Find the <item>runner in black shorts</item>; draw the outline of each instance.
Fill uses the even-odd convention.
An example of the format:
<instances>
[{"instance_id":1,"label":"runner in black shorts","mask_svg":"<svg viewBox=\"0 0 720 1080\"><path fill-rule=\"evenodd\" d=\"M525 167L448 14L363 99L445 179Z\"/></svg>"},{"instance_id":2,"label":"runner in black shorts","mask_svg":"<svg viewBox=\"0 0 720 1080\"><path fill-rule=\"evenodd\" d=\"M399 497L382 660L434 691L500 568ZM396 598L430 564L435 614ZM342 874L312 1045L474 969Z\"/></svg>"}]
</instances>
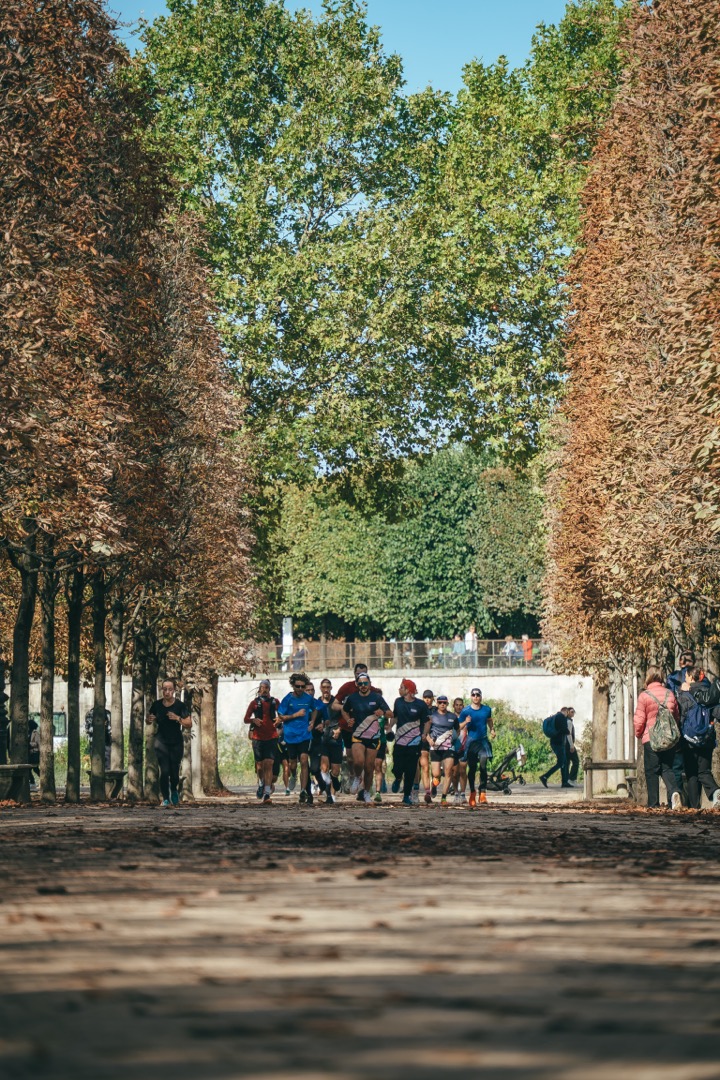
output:
<instances>
[{"instance_id":1,"label":"runner in black shorts","mask_svg":"<svg viewBox=\"0 0 720 1080\"><path fill-rule=\"evenodd\" d=\"M466 792L467 780L467 763L465 753L465 748L467 740L467 734L466 729L460 729L459 735L460 741L460 746L455 753L455 763L453 771L453 781L456 791L454 802L457 806L467 802ZM456 697L453 701L453 711L458 718L465 705L464 698Z\"/></svg>"},{"instance_id":2,"label":"runner in black shorts","mask_svg":"<svg viewBox=\"0 0 720 1080\"><path fill-rule=\"evenodd\" d=\"M421 781L424 788L426 803L430 802L430 798L434 798L435 792L431 785L430 758L430 747L425 729L423 729L420 746L420 751L419 768L421 776ZM433 711L434 693L428 689L423 692L422 698L427 710L428 718Z\"/></svg>"},{"instance_id":3,"label":"runner in black shorts","mask_svg":"<svg viewBox=\"0 0 720 1080\"><path fill-rule=\"evenodd\" d=\"M357 679L358 689L346 699L343 709L343 716L347 722L352 724L353 735L352 750L352 758L355 780L363 785L358 792L358 801L372 802L371 791L375 761L386 719L392 716L391 710L382 695L372 687L369 675L360 673ZM376 794L376 801L382 801L379 790Z\"/></svg>"},{"instance_id":4,"label":"runner in black shorts","mask_svg":"<svg viewBox=\"0 0 720 1080\"><path fill-rule=\"evenodd\" d=\"M436 709L431 715L426 728L430 751L431 765L433 777L433 784L436 788L440 783L441 767L443 771L441 804L444 808L447 804L447 792L450 785L454 760L454 741L459 730L458 717L448 711L448 697L443 694L438 696ZM431 801L426 794L426 802Z\"/></svg>"},{"instance_id":5,"label":"runner in black shorts","mask_svg":"<svg viewBox=\"0 0 720 1080\"><path fill-rule=\"evenodd\" d=\"M332 685L329 679L323 679L320 685L321 691L321 697L318 701L318 709L320 713L321 702L324 707L322 739L321 746L320 777L323 783L327 803L331 804L335 802L334 792L340 791L340 774L343 758L344 747L339 724L341 718L331 709L335 699L332 693Z\"/></svg>"},{"instance_id":6,"label":"runner in black shorts","mask_svg":"<svg viewBox=\"0 0 720 1080\"><path fill-rule=\"evenodd\" d=\"M263 678L259 685L257 694L248 706L245 716L245 723L250 725L250 738L262 791L260 793L263 803L270 803L274 777L276 775L278 733L276 723L279 700L270 696L271 685L269 680Z\"/></svg>"}]
</instances>

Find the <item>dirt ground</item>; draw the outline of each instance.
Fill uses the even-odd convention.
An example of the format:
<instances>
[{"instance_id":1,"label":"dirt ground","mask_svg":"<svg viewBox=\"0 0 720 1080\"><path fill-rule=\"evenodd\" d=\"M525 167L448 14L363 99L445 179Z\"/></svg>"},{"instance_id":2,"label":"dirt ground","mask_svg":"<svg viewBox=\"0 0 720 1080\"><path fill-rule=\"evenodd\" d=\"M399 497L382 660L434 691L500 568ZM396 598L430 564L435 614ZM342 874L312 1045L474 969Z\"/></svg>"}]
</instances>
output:
<instances>
[{"instance_id":1,"label":"dirt ground","mask_svg":"<svg viewBox=\"0 0 720 1080\"><path fill-rule=\"evenodd\" d=\"M410 811L391 804L299 807L294 797L265 808L250 795L167 810L121 806L0 810L0 1075L9 1078L208 1080L298 1078L452 1080L459 1077L672 1080L720 1078L720 813L635 811L620 803L594 804L495 800L487 811L432 807Z\"/></svg>"}]
</instances>

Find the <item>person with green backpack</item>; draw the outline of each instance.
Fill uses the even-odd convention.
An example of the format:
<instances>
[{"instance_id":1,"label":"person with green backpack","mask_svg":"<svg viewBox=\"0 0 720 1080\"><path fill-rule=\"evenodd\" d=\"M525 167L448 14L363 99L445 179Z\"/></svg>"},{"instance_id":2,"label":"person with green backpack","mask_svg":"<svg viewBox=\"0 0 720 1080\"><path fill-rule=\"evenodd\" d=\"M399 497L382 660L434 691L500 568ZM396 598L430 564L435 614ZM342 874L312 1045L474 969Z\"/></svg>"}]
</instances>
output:
<instances>
[{"instance_id":1,"label":"person with green backpack","mask_svg":"<svg viewBox=\"0 0 720 1080\"><path fill-rule=\"evenodd\" d=\"M647 791L647 807L659 807L659 780L661 775L667 789L668 803L673 810L682 809L682 802L673 768L676 749L680 739L680 714L677 700L673 692L664 685L663 672L657 668L650 668L647 672L643 691L639 694L634 715L634 728L636 737L642 741Z\"/></svg>"}]
</instances>

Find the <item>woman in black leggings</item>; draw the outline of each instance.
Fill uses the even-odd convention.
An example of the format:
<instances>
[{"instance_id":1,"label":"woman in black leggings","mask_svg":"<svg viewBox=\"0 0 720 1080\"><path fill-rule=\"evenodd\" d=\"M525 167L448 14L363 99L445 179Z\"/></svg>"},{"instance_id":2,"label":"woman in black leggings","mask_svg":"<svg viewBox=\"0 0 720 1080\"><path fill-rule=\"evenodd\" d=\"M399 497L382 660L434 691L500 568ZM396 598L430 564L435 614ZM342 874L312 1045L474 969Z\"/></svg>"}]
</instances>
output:
<instances>
[{"instance_id":1,"label":"woman in black leggings","mask_svg":"<svg viewBox=\"0 0 720 1080\"><path fill-rule=\"evenodd\" d=\"M162 697L151 706L145 722L149 724L157 723L154 744L160 771L160 786L163 807L179 804L179 775L183 754L183 729L189 729L192 725L188 706L176 698L175 693L176 687L175 680L167 678L162 684Z\"/></svg>"}]
</instances>

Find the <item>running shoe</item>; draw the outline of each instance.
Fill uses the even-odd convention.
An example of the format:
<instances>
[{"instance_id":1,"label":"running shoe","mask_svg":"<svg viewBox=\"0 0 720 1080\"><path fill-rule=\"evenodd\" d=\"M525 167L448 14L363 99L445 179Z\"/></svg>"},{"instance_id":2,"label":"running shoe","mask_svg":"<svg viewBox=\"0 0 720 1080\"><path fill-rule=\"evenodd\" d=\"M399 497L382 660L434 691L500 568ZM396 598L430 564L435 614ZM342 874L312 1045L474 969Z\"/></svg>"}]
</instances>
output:
<instances>
[{"instance_id":1,"label":"running shoe","mask_svg":"<svg viewBox=\"0 0 720 1080\"><path fill-rule=\"evenodd\" d=\"M285 794L286 796L290 796L291 792L290 786L285 789Z\"/></svg>"},{"instance_id":2,"label":"running shoe","mask_svg":"<svg viewBox=\"0 0 720 1080\"><path fill-rule=\"evenodd\" d=\"M360 802L364 802L365 800L365 793L363 789L359 789L357 793L356 800L356 801Z\"/></svg>"},{"instance_id":3,"label":"running shoe","mask_svg":"<svg viewBox=\"0 0 720 1080\"><path fill-rule=\"evenodd\" d=\"M424 798L425 803L429 805L432 801L432 795L430 791L426 790Z\"/></svg>"},{"instance_id":4,"label":"running shoe","mask_svg":"<svg viewBox=\"0 0 720 1080\"><path fill-rule=\"evenodd\" d=\"M294 791L296 787L297 779L296 775L291 775L289 782L289 788L290 792Z\"/></svg>"},{"instance_id":5,"label":"running shoe","mask_svg":"<svg viewBox=\"0 0 720 1080\"><path fill-rule=\"evenodd\" d=\"M388 790L386 781L385 777L383 777L381 785L381 793L383 794L387 794Z\"/></svg>"},{"instance_id":6,"label":"running shoe","mask_svg":"<svg viewBox=\"0 0 720 1080\"><path fill-rule=\"evenodd\" d=\"M543 775L542 774L539 778L544 787L546 788L548 787L548 783L547 778Z\"/></svg>"},{"instance_id":7,"label":"running shoe","mask_svg":"<svg viewBox=\"0 0 720 1080\"><path fill-rule=\"evenodd\" d=\"M319 786L314 779L311 784L311 794L314 795L319 794Z\"/></svg>"},{"instance_id":8,"label":"running shoe","mask_svg":"<svg viewBox=\"0 0 720 1080\"><path fill-rule=\"evenodd\" d=\"M469 808L473 809L476 808L476 796L475 791L471 791L468 802Z\"/></svg>"},{"instance_id":9,"label":"running shoe","mask_svg":"<svg viewBox=\"0 0 720 1080\"><path fill-rule=\"evenodd\" d=\"M479 803L482 805L487 805L488 801L486 795L484 791L479 792Z\"/></svg>"},{"instance_id":10,"label":"running shoe","mask_svg":"<svg viewBox=\"0 0 720 1080\"><path fill-rule=\"evenodd\" d=\"M321 771L321 777L327 787L331 784L331 774L325 771Z\"/></svg>"},{"instance_id":11,"label":"running shoe","mask_svg":"<svg viewBox=\"0 0 720 1080\"><path fill-rule=\"evenodd\" d=\"M461 795L458 791L454 796L454 797L453 801L454 805L461 805L463 800Z\"/></svg>"},{"instance_id":12,"label":"running shoe","mask_svg":"<svg viewBox=\"0 0 720 1080\"><path fill-rule=\"evenodd\" d=\"M715 810L720 804L720 787L713 793L712 800L712 806Z\"/></svg>"},{"instance_id":13,"label":"running shoe","mask_svg":"<svg viewBox=\"0 0 720 1080\"><path fill-rule=\"evenodd\" d=\"M414 789L411 796L412 804L414 806L419 806L419 789Z\"/></svg>"},{"instance_id":14,"label":"running shoe","mask_svg":"<svg viewBox=\"0 0 720 1080\"><path fill-rule=\"evenodd\" d=\"M461 804L465 804L467 801L466 792L462 791L459 796Z\"/></svg>"},{"instance_id":15,"label":"running shoe","mask_svg":"<svg viewBox=\"0 0 720 1080\"><path fill-rule=\"evenodd\" d=\"M391 789L393 794L397 794L399 792L401 784L401 779L395 778L392 783Z\"/></svg>"},{"instance_id":16,"label":"running shoe","mask_svg":"<svg viewBox=\"0 0 720 1080\"><path fill-rule=\"evenodd\" d=\"M308 800L308 792L304 789L300 790L299 800L300 804L306 804Z\"/></svg>"},{"instance_id":17,"label":"running shoe","mask_svg":"<svg viewBox=\"0 0 720 1080\"><path fill-rule=\"evenodd\" d=\"M269 793L263 793L262 804L266 805L271 803L271 794Z\"/></svg>"},{"instance_id":18,"label":"running shoe","mask_svg":"<svg viewBox=\"0 0 720 1080\"><path fill-rule=\"evenodd\" d=\"M679 792L675 791L677 792L673 792L671 799L671 806L672 810L682 810L683 808L682 799Z\"/></svg>"},{"instance_id":19,"label":"running shoe","mask_svg":"<svg viewBox=\"0 0 720 1080\"><path fill-rule=\"evenodd\" d=\"M353 779L350 788L350 794L356 794L360 788L360 778L356 776Z\"/></svg>"},{"instance_id":20,"label":"running shoe","mask_svg":"<svg viewBox=\"0 0 720 1080\"><path fill-rule=\"evenodd\" d=\"M178 791L171 791L171 802L173 806L179 806L179 795Z\"/></svg>"},{"instance_id":21,"label":"running shoe","mask_svg":"<svg viewBox=\"0 0 720 1080\"><path fill-rule=\"evenodd\" d=\"M264 786L263 782L259 782L256 793L256 797L258 800L262 799L264 790Z\"/></svg>"},{"instance_id":22,"label":"running shoe","mask_svg":"<svg viewBox=\"0 0 720 1080\"><path fill-rule=\"evenodd\" d=\"M372 797L369 791L364 791L363 794L363 799L366 804L370 804L372 801Z\"/></svg>"},{"instance_id":23,"label":"running shoe","mask_svg":"<svg viewBox=\"0 0 720 1080\"><path fill-rule=\"evenodd\" d=\"M307 805L312 805L314 801L314 797L312 793L313 792L307 792L306 795L307 795L306 802Z\"/></svg>"},{"instance_id":24,"label":"running shoe","mask_svg":"<svg viewBox=\"0 0 720 1080\"><path fill-rule=\"evenodd\" d=\"M442 794L440 802L441 808L446 808L448 807L447 798L444 794L443 796Z\"/></svg>"},{"instance_id":25,"label":"running shoe","mask_svg":"<svg viewBox=\"0 0 720 1080\"><path fill-rule=\"evenodd\" d=\"M169 799L163 799L162 803L162 807L168 807L171 805Z\"/></svg>"},{"instance_id":26,"label":"running shoe","mask_svg":"<svg viewBox=\"0 0 720 1080\"><path fill-rule=\"evenodd\" d=\"M326 793L326 804L330 804L334 805L336 801L332 791L328 790Z\"/></svg>"},{"instance_id":27,"label":"running shoe","mask_svg":"<svg viewBox=\"0 0 720 1080\"><path fill-rule=\"evenodd\" d=\"M415 804L411 796L405 796L402 800L402 805L408 807L412 807L417 804Z\"/></svg>"},{"instance_id":28,"label":"running shoe","mask_svg":"<svg viewBox=\"0 0 720 1080\"><path fill-rule=\"evenodd\" d=\"M433 778L432 782L431 797L435 799L440 783L440 778Z\"/></svg>"},{"instance_id":29,"label":"running shoe","mask_svg":"<svg viewBox=\"0 0 720 1080\"><path fill-rule=\"evenodd\" d=\"M377 804L382 802L382 796L380 792L376 792L375 796L374 797L374 802Z\"/></svg>"}]
</instances>

